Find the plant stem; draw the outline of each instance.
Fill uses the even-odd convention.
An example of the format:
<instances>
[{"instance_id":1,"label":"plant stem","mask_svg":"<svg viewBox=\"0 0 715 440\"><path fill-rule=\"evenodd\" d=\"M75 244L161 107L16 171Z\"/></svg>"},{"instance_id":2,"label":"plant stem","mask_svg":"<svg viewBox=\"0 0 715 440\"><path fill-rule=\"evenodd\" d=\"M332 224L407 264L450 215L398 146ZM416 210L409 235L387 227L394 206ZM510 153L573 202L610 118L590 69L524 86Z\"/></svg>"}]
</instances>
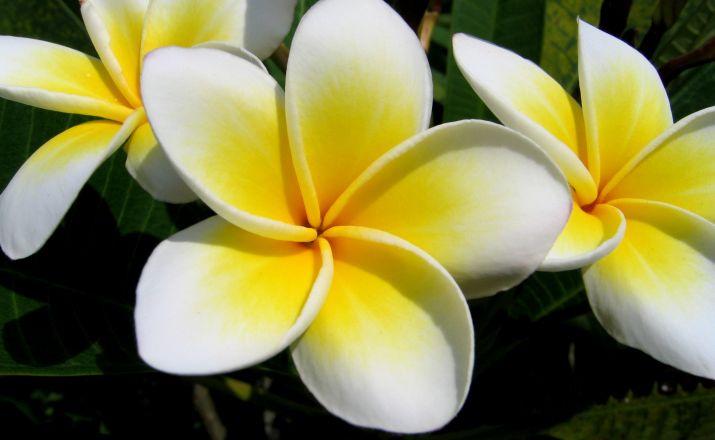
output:
<instances>
[{"instance_id":1,"label":"plant stem","mask_svg":"<svg viewBox=\"0 0 715 440\"><path fill-rule=\"evenodd\" d=\"M225 440L227 435L227 431L216 411L214 403L207 388L200 384L194 384L193 391L193 402L195 408L201 417L211 440Z\"/></svg>"},{"instance_id":2,"label":"plant stem","mask_svg":"<svg viewBox=\"0 0 715 440\"><path fill-rule=\"evenodd\" d=\"M659 74L664 85L667 85L681 73L688 69L711 62L715 61L715 36L700 47L688 53L674 59L664 64L659 70Z\"/></svg>"},{"instance_id":3,"label":"plant stem","mask_svg":"<svg viewBox=\"0 0 715 440\"><path fill-rule=\"evenodd\" d=\"M425 52L429 51L432 34L437 21L442 9L442 0L433 0L433 1L429 8L426 10L422 19L419 31L419 36L421 44Z\"/></svg>"},{"instance_id":4,"label":"plant stem","mask_svg":"<svg viewBox=\"0 0 715 440\"><path fill-rule=\"evenodd\" d=\"M281 70L284 74L287 70L287 66L289 54L289 49L283 42L270 57L276 64Z\"/></svg>"}]
</instances>

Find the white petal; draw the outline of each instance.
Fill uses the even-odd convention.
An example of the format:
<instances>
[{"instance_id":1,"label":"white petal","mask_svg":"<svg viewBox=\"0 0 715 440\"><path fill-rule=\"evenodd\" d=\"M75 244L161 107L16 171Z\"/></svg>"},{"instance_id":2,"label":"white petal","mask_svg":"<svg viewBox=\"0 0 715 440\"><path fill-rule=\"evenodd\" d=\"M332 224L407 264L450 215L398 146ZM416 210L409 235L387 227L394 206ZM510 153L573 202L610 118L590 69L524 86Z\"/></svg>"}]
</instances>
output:
<instances>
[{"instance_id":1,"label":"white petal","mask_svg":"<svg viewBox=\"0 0 715 440\"><path fill-rule=\"evenodd\" d=\"M153 135L150 125L146 123L136 129L126 144L127 157L126 166L127 170L148 193L157 200L170 203L186 203L196 200L197 196L182 180Z\"/></svg>"},{"instance_id":2,"label":"white petal","mask_svg":"<svg viewBox=\"0 0 715 440\"><path fill-rule=\"evenodd\" d=\"M0 97L41 108L69 113L83 114L122 121L128 117L133 111L113 82L109 74L99 60L72 49L51 43L30 39L0 35Z\"/></svg>"},{"instance_id":3,"label":"white petal","mask_svg":"<svg viewBox=\"0 0 715 440\"><path fill-rule=\"evenodd\" d=\"M221 41L210 41L193 46L199 48L209 48L221 50L241 58L255 65L266 73L269 73L265 66L260 59L246 49Z\"/></svg>"},{"instance_id":4,"label":"white petal","mask_svg":"<svg viewBox=\"0 0 715 440\"><path fill-rule=\"evenodd\" d=\"M596 205L589 212L585 212L578 204L574 203L569 220L556 242L538 270L545 271L561 271L582 268L595 262L614 250L623 238L626 223L622 213L615 207L605 204Z\"/></svg>"},{"instance_id":5,"label":"white petal","mask_svg":"<svg viewBox=\"0 0 715 440\"><path fill-rule=\"evenodd\" d=\"M673 123L667 94L653 65L635 49L624 42L579 19L579 76L588 150L587 165L600 189L605 187L610 179L632 158Z\"/></svg>"},{"instance_id":6,"label":"white petal","mask_svg":"<svg viewBox=\"0 0 715 440\"><path fill-rule=\"evenodd\" d=\"M161 243L152 254L143 271L138 285L135 318L139 352L142 358L154 368L178 374L213 374L238 369L258 363L280 352L301 334L320 310L330 285L333 270L330 246L322 239L311 245L266 239L237 228L219 217L212 217L177 234Z\"/></svg>"},{"instance_id":7,"label":"white petal","mask_svg":"<svg viewBox=\"0 0 715 440\"><path fill-rule=\"evenodd\" d=\"M458 121L433 128L395 148L373 163L336 202L324 219L324 226L339 225L354 225L383 230L408 241L430 254L454 276L469 297L490 295L519 283L536 269L545 257L567 221L571 207L571 195L562 174L541 149L525 137L508 128L484 121Z\"/></svg>"},{"instance_id":8,"label":"white petal","mask_svg":"<svg viewBox=\"0 0 715 440\"><path fill-rule=\"evenodd\" d=\"M314 395L329 411L357 425L399 432L421 432L438 429L452 419L462 406L470 384L474 353L473 328L468 308L456 283L436 261L414 246L383 232L353 227L338 227L328 230L324 235L334 250L335 268L333 283L323 308L306 332L293 346L293 358L302 379Z\"/></svg>"},{"instance_id":9,"label":"white petal","mask_svg":"<svg viewBox=\"0 0 715 440\"><path fill-rule=\"evenodd\" d=\"M596 199L596 186L585 165L587 157L582 111L574 99L553 79L536 64L512 52L482 40L461 33L453 36L454 55L460 69L472 87L489 108L505 125L518 131L536 142L558 165L577 194L581 203L589 203Z\"/></svg>"},{"instance_id":10,"label":"white petal","mask_svg":"<svg viewBox=\"0 0 715 440\"><path fill-rule=\"evenodd\" d=\"M679 121L652 143L611 181L612 187L604 189L603 197L609 200L623 198L639 198L664 202L681 207L715 222L715 158L715 107L711 107L693 114Z\"/></svg>"},{"instance_id":11,"label":"white petal","mask_svg":"<svg viewBox=\"0 0 715 440\"><path fill-rule=\"evenodd\" d=\"M83 0L81 11L88 33L100 57L120 90L131 104L136 107L142 106L139 94L139 74L141 38L145 14L150 0Z\"/></svg>"},{"instance_id":12,"label":"white petal","mask_svg":"<svg viewBox=\"0 0 715 440\"><path fill-rule=\"evenodd\" d=\"M428 126L432 102L432 81L427 59L415 34L383 0L326 0L318 3L303 17L293 40L286 79L286 102L287 120L294 160L311 224L316 227L320 224L320 218L345 188L373 161L385 152Z\"/></svg>"},{"instance_id":13,"label":"white petal","mask_svg":"<svg viewBox=\"0 0 715 440\"><path fill-rule=\"evenodd\" d=\"M290 29L293 19L296 0L152 0L147 13L142 44L142 56L159 47L175 45L189 47L210 41L220 41L244 48L262 59L267 58L279 45Z\"/></svg>"},{"instance_id":14,"label":"white petal","mask_svg":"<svg viewBox=\"0 0 715 440\"><path fill-rule=\"evenodd\" d=\"M45 243L57 226L86 182L99 165L122 145L132 132L144 119L143 111L139 111L134 114L122 125L112 121L91 121L71 128L58 135L39 148L23 165L13 178L0 196L0 244L5 254L14 259L23 258L33 254Z\"/></svg>"},{"instance_id":15,"label":"white petal","mask_svg":"<svg viewBox=\"0 0 715 440\"><path fill-rule=\"evenodd\" d=\"M209 206L220 215L240 227L257 234L276 239L296 241L313 241L316 236L315 230L307 227L305 210L291 160L285 124L283 94L275 80L250 62L217 49L169 47L156 50L146 57L142 81L142 92L149 119L164 151L187 185Z\"/></svg>"},{"instance_id":16,"label":"white petal","mask_svg":"<svg viewBox=\"0 0 715 440\"><path fill-rule=\"evenodd\" d=\"M596 315L607 331L622 343L642 350L661 361L690 373L715 379L715 320L712 315L715 308L715 224L681 209L661 203L631 200L622 200L613 203L627 218L626 235L615 251L585 270L584 279L589 299Z\"/></svg>"}]
</instances>

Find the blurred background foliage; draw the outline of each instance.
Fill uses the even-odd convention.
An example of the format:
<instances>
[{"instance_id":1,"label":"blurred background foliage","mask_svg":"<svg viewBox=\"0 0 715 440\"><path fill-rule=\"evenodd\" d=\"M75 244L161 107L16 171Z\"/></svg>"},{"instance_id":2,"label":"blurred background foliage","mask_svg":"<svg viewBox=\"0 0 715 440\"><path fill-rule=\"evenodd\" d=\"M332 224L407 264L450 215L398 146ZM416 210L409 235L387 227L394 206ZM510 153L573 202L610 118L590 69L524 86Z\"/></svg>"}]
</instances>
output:
<instances>
[{"instance_id":1,"label":"blurred background foliage","mask_svg":"<svg viewBox=\"0 0 715 440\"><path fill-rule=\"evenodd\" d=\"M0 255L0 425L4 433L23 432L23 437L69 434L76 438L142 438L156 435L186 438L294 438L317 435L346 438L392 438L389 434L355 428L327 414L304 388L285 353L259 366L221 377L183 378L153 372L137 358L132 321L134 288L143 265L154 246L164 238L210 215L209 209L198 203L176 206L155 202L130 179L124 169L125 154L120 151L97 171L47 245L35 256L14 262ZM469 399L458 417L441 431L420 437L432 439L715 439L715 388L712 382L677 371L612 340L599 326L589 308L578 271L556 274L538 273L508 292L470 304L477 330L477 363ZM538 63L577 97L576 16L584 19L638 47L658 67L667 87L676 119L715 103L715 0L390 0L427 45L434 81L433 124L467 118L494 119L460 75L451 53L451 34L461 31L492 41ZM38 38L94 53L79 16L77 0L0 0L0 34ZM32 151L51 137L85 118L40 110L0 99L0 184L3 188ZM280 83L286 78L283 69L292 34L285 39L285 47L265 63ZM315 2L298 0L295 22Z\"/></svg>"}]
</instances>

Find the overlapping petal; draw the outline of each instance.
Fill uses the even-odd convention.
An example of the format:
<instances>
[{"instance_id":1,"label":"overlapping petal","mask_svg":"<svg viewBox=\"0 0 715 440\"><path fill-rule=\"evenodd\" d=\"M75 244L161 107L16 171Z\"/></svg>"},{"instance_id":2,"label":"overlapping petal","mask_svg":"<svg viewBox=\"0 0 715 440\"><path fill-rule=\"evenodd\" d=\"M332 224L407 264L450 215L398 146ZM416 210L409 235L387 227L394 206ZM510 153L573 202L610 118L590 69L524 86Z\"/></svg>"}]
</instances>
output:
<instances>
[{"instance_id":1,"label":"overlapping petal","mask_svg":"<svg viewBox=\"0 0 715 440\"><path fill-rule=\"evenodd\" d=\"M463 121L435 127L392 150L373 164L340 198L327 214L324 225L358 225L386 231L410 242L433 256L456 278L469 296L485 296L515 285L534 271L544 258L567 221L571 205L571 195L559 170L535 144L512 130L491 123L479 121Z\"/></svg>"},{"instance_id":2,"label":"overlapping petal","mask_svg":"<svg viewBox=\"0 0 715 440\"><path fill-rule=\"evenodd\" d=\"M117 85L129 102L136 107L141 106L139 87L140 50L143 24L149 0L85 0L82 4L81 11L88 33L102 61Z\"/></svg>"},{"instance_id":3,"label":"overlapping petal","mask_svg":"<svg viewBox=\"0 0 715 440\"><path fill-rule=\"evenodd\" d=\"M560 271L580 268L588 265L600 259L615 249L623 238L626 223L622 213L616 208L606 204L596 205L590 212L586 212L574 201L570 217L566 225L538 270L545 271Z\"/></svg>"},{"instance_id":4,"label":"overlapping petal","mask_svg":"<svg viewBox=\"0 0 715 440\"><path fill-rule=\"evenodd\" d=\"M221 41L245 48L260 58L267 58L279 45L289 30L292 22L296 0L152 0L147 13L141 49L142 56L159 47L175 45L187 47L210 41Z\"/></svg>"},{"instance_id":5,"label":"overlapping petal","mask_svg":"<svg viewBox=\"0 0 715 440\"><path fill-rule=\"evenodd\" d=\"M324 232L334 252L335 268L333 282L324 306L309 328L292 348L293 358L303 381L322 404L332 412L357 425L402 432L418 432L437 429L447 423L456 413L464 401L471 378L473 359L473 331L469 312L461 292L449 274L432 258L408 243L382 232L354 227L337 227Z\"/></svg>"},{"instance_id":6,"label":"overlapping petal","mask_svg":"<svg viewBox=\"0 0 715 440\"><path fill-rule=\"evenodd\" d=\"M99 60L72 49L39 40L0 35L0 97L41 108L58 111L96 116L121 121L127 118L133 110L113 83L111 77Z\"/></svg>"},{"instance_id":7,"label":"overlapping petal","mask_svg":"<svg viewBox=\"0 0 715 440\"><path fill-rule=\"evenodd\" d=\"M715 347L712 343L715 326L711 311L715 310L715 225L682 209L661 203L632 200L622 200L614 203L627 217L627 225L624 239L615 251L585 270L584 277L589 299L596 315L606 329L619 341L642 350L663 362L699 376L715 378Z\"/></svg>"},{"instance_id":8,"label":"overlapping petal","mask_svg":"<svg viewBox=\"0 0 715 440\"><path fill-rule=\"evenodd\" d=\"M139 351L143 359L155 368L169 372L185 374L209 374L233 370L257 363L281 351L304 331L318 312L328 292L333 270L330 246L322 239L311 245L266 239L247 232L218 217L213 217L171 237L158 246L145 266L137 291L135 318Z\"/></svg>"},{"instance_id":9,"label":"overlapping petal","mask_svg":"<svg viewBox=\"0 0 715 440\"><path fill-rule=\"evenodd\" d=\"M193 191L184 183L160 146L153 133L149 124L145 123L136 129L125 145L127 156L126 166L129 173L152 197L158 200L171 203L187 203L197 198Z\"/></svg>"},{"instance_id":10,"label":"overlapping petal","mask_svg":"<svg viewBox=\"0 0 715 440\"><path fill-rule=\"evenodd\" d=\"M27 257L37 251L51 235L90 176L107 157L119 148L144 118L143 111L138 111L122 125L116 122L103 120L84 123L66 130L50 140L38 149L23 165L13 178L0 196L0 244L5 254L14 259Z\"/></svg>"},{"instance_id":11,"label":"overlapping petal","mask_svg":"<svg viewBox=\"0 0 715 440\"><path fill-rule=\"evenodd\" d=\"M597 29L583 21L579 21L579 73L583 111L589 151L587 165L599 187L603 188L618 170L672 124L672 118L667 94L653 65L633 48L624 42Z\"/></svg>"},{"instance_id":12,"label":"overlapping petal","mask_svg":"<svg viewBox=\"0 0 715 440\"><path fill-rule=\"evenodd\" d=\"M427 127L431 108L432 88L431 75L424 52L414 34L399 16L382 0L326 0L318 3L303 17L293 40L286 81L287 116L294 158L310 221L316 228L320 223L320 217L345 188L373 161L386 151Z\"/></svg>"},{"instance_id":13,"label":"overlapping petal","mask_svg":"<svg viewBox=\"0 0 715 440\"><path fill-rule=\"evenodd\" d=\"M454 56L461 71L470 84L493 113L507 126L519 131L539 144L559 166L583 203L591 203L596 197L596 187L586 167L587 155L582 111L578 104L563 88L536 64L512 52L482 40L462 34L453 36Z\"/></svg>"},{"instance_id":14,"label":"overlapping petal","mask_svg":"<svg viewBox=\"0 0 715 440\"><path fill-rule=\"evenodd\" d=\"M665 133L648 148L641 157L637 157L632 166L627 168L622 176L605 196L609 199L628 198L641 198L669 203L680 207L702 216L715 223L715 108L708 108L687 117L680 121L670 130Z\"/></svg>"},{"instance_id":15,"label":"overlapping petal","mask_svg":"<svg viewBox=\"0 0 715 440\"><path fill-rule=\"evenodd\" d=\"M142 94L154 132L171 161L190 188L220 215L238 226L257 234L277 239L310 241L316 238L316 230L306 227L305 213L292 164L285 127L283 93L274 79L248 61L215 49L202 48L186 49L174 47L160 49L147 56L142 81Z\"/></svg>"},{"instance_id":16,"label":"overlapping petal","mask_svg":"<svg viewBox=\"0 0 715 440\"><path fill-rule=\"evenodd\" d=\"M244 60L248 61L265 72L269 73L265 66L260 59L246 49L236 46L226 42L218 41L208 41L210 42L201 43L194 46L200 48L207 48L218 49L244 59Z\"/></svg>"}]
</instances>

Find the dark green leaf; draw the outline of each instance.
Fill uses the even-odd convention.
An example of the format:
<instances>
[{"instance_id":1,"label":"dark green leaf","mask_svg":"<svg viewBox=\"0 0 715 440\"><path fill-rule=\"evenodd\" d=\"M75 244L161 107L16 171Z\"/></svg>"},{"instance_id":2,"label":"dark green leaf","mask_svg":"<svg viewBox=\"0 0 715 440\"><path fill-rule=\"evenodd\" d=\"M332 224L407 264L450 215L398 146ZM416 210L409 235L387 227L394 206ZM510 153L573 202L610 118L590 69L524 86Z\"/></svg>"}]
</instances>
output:
<instances>
[{"instance_id":1,"label":"dark green leaf","mask_svg":"<svg viewBox=\"0 0 715 440\"><path fill-rule=\"evenodd\" d=\"M9 35L39 39L50 41L92 54L95 52L79 15L79 2L74 1L52 0L41 1L37 0L20 1L2 0L0 4L0 35Z\"/></svg>"},{"instance_id":2,"label":"dark green leaf","mask_svg":"<svg viewBox=\"0 0 715 440\"><path fill-rule=\"evenodd\" d=\"M515 289L515 305L512 311L512 317L526 317L532 321L536 321L554 313L568 308L584 304L586 299L580 270L561 272L559 273L537 272Z\"/></svg>"},{"instance_id":3,"label":"dark green leaf","mask_svg":"<svg viewBox=\"0 0 715 440\"><path fill-rule=\"evenodd\" d=\"M447 84L446 76L442 73L432 68L433 90L433 99L437 102L444 102L446 95L446 82Z\"/></svg>"},{"instance_id":4,"label":"dark green leaf","mask_svg":"<svg viewBox=\"0 0 715 440\"><path fill-rule=\"evenodd\" d=\"M715 390L699 388L692 392L681 392L668 396L655 393L645 398L626 398L622 400L613 400L607 404L594 407L577 415L570 420L548 430L548 434L563 440L605 440L634 439L645 440L710 439L715 438L715 420L712 415L715 411Z\"/></svg>"},{"instance_id":5,"label":"dark green leaf","mask_svg":"<svg viewBox=\"0 0 715 440\"><path fill-rule=\"evenodd\" d=\"M638 45L651 25L655 11L658 2L651 0L633 0L631 10L629 15L627 28L631 30L635 31L635 41Z\"/></svg>"},{"instance_id":6,"label":"dark green leaf","mask_svg":"<svg viewBox=\"0 0 715 440\"><path fill-rule=\"evenodd\" d=\"M548 0L546 4L545 19L543 34L543 47L541 55L541 67L568 91L572 92L578 83L577 42L577 17L594 25L598 24L599 8L598 2L583 0Z\"/></svg>"},{"instance_id":7,"label":"dark green leaf","mask_svg":"<svg viewBox=\"0 0 715 440\"><path fill-rule=\"evenodd\" d=\"M694 112L707 107L715 106L715 64L711 63L686 72L670 84L669 91L671 98L671 104L675 120L678 120Z\"/></svg>"},{"instance_id":8,"label":"dark green leaf","mask_svg":"<svg viewBox=\"0 0 715 440\"><path fill-rule=\"evenodd\" d=\"M450 31L451 21L451 15L447 14L441 14L434 28L432 35L432 43L440 46L444 48L449 48L451 45L451 35Z\"/></svg>"},{"instance_id":9,"label":"dark green leaf","mask_svg":"<svg viewBox=\"0 0 715 440\"><path fill-rule=\"evenodd\" d=\"M715 0L690 0L685 6L678 19L673 26L663 37L654 58L656 64L661 65L673 59L689 52L699 47L709 39L715 36Z\"/></svg>"},{"instance_id":10,"label":"dark green leaf","mask_svg":"<svg viewBox=\"0 0 715 440\"><path fill-rule=\"evenodd\" d=\"M698 48L704 43L715 36L715 0L690 0L686 5L675 24L664 36L654 58L657 65L661 65L673 59L681 56ZM668 85L668 90L674 117L677 120L703 108L715 105L715 66L711 63L684 72Z\"/></svg>"}]
</instances>

